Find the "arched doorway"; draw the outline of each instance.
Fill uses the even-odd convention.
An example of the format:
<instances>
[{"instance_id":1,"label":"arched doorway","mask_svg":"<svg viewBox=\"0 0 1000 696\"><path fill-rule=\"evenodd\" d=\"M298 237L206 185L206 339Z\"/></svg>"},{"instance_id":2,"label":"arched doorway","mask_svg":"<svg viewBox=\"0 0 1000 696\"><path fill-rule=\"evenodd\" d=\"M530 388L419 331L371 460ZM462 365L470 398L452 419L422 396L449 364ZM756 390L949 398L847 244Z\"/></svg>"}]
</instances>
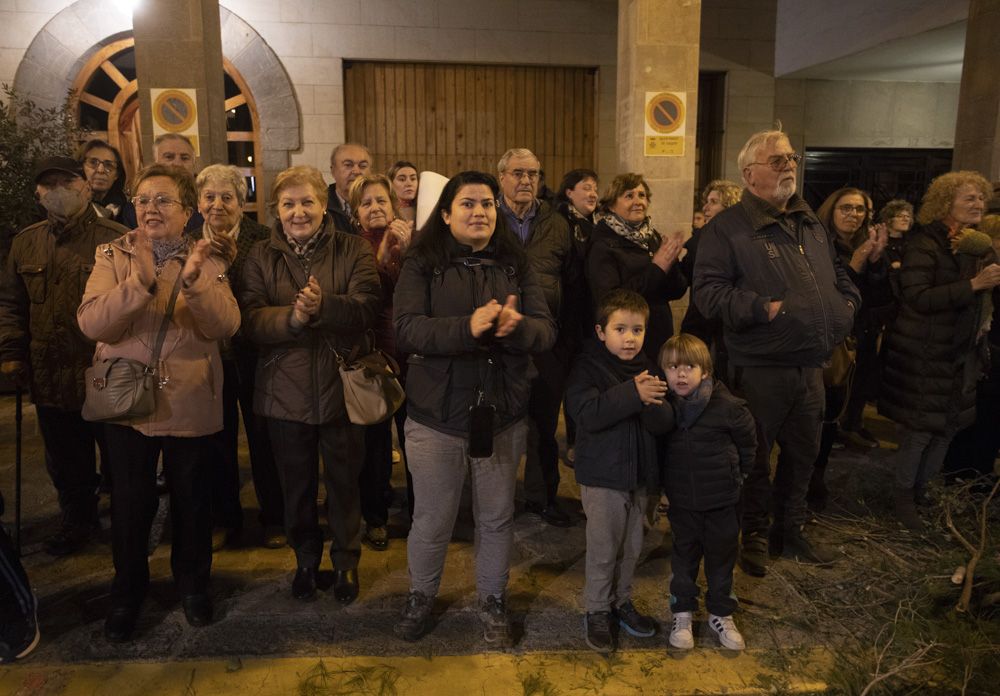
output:
<instances>
[{"instance_id":1,"label":"arched doorway","mask_svg":"<svg viewBox=\"0 0 1000 696\"><path fill-rule=\"evenodd\" d=\"M219 7L225 72L243 95L257 97L246 102L257 136L248 130L231 130L229 134L230 159L242 157L240 163L251 164L257 172L254 191L256 207L263 208L261 190L266 191L274 176L289 165L290 153L301 148L301 119L293 85L280 59L251 25L225 7ZM17 70L14 85L19 94L44 107L58 106L64 102L69 91L94 56L120 40L131 40L132 18L126 3L110 3L105 0L77 0L55 14L32 39ZM230 100L239 94L232 92L227 79L226 111L236 110L239 119L241 104ZM112 51L90 67L88 75L98 69L113 82L115 78L100 66L111 56L116 54ZM127 97L118 116L129 118ZM115 66L130 83L135 77ZM81 18L87 18L87 24L81 25ZM114 107L114 100L103 99ZM247 144L253 142L252 152Z\"/></svg>"},{"instance_id":2,"label":"arched doorway","mask_svg":"<svg viewBox=\"0 0 1000 696\"><path fill-rule=\"evenodd\" d=\"M134 39L126 36L103 46L92 54L78 73L71 87L75 96L76 114L80 125L95 137L105 139L121 152L129 182L142 163L138 92L135 64ZM254 101L241 75L229 61L224 59L225 101L229 163L238 167L247 179L248 198L245 210L255 218L260 214L257 193L263 175L260 151L260 127Z\"/></svg>"}]
</instances>

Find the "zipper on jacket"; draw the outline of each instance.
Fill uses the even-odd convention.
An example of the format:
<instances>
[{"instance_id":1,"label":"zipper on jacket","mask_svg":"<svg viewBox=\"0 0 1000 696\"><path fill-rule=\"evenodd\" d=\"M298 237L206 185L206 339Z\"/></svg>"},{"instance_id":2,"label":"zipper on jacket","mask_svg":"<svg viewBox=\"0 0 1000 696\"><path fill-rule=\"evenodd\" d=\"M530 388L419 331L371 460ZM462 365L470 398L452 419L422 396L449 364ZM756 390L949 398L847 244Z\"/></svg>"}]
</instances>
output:
<instances>
[{"instance_id":1,"label":"zipper on jacket","mask_svg":"<svg viewBox=\"0 0 1000 696\"><path fill-rule=\"evenodd\" d=\"M817 280L814 270L808 257L805 252L802 240L803 234L802 227L805 223L804 220L798 227L796 231L798 239L798 247L803 258L816 292L822 312L824 324L822 337L824 350L828 351L833 348L829 345L829 334L830 332L829 321L822 293Z\"/></svg>"}]
</instances>

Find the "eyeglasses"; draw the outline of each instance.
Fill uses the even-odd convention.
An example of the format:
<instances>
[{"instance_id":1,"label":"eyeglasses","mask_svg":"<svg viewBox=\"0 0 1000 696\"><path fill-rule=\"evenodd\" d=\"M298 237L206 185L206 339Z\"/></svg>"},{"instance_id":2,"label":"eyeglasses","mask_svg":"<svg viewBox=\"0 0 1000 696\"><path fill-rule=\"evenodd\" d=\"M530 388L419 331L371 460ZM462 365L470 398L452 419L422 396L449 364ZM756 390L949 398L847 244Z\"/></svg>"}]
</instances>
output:
<instances>
[{"instance_id":1,"label":"eyeglasses","mask_svg":"<svg viewBox=\"0 0 1000 696\"><path fill-rule=\"evenodd\" d=\"M539 179L540 174L540 170L533 170L514 169L510 173L516 180L520 180L526 176L529 180L534 181Z\"/></svg>"},{"instance_id":2,"label":"eyeglasses","mask_svg":"<svg viewBox=\"0 0 1000 696\"><path fill-rule=\"evenodd\" d=\"M770 157L764 162L752 162L751 165L768 165L773 171L781 171L789 164L798 165L802 158L800 154L794 152L784 155L775 155Z\"/></svg>"},{"instance_id":3,"label":"eyeglasses","mask_svg":"<svg viewBox=\"0 0 1000 696\"><path fill-rule=\"evenodd\" d=\"M164 196L160 195L154 197L142 196L137 196L131 199L136 209L145 209L152 208L159 209L166 206L173 205L182 205L181 201Z\"/></svg>"},{"instance_id":4,"label":"eyeglasses","mask_svg":"<svg viewBox=\"0 0 1000 696\"><path fill-rule=\"evenodd\" d=\"M844 204L836 207L839 212L844 215L848 215L855 214L859 216L865 216L868 211L867 207L862 205L856 205Z\"/></svg>"},{"instance_id":5,"label":"eyeglasses","mask_svg":"<svg viewBox=\"0 0 1000 696\"><path fill-rule=\"evenodd\" d=\"M118 167L116 162L111 160L102 160L93 157L89 157L84 160L86 165L95 170L99 170L101 166L108 172L115 172Z\"/></svg>"}]
</instances>

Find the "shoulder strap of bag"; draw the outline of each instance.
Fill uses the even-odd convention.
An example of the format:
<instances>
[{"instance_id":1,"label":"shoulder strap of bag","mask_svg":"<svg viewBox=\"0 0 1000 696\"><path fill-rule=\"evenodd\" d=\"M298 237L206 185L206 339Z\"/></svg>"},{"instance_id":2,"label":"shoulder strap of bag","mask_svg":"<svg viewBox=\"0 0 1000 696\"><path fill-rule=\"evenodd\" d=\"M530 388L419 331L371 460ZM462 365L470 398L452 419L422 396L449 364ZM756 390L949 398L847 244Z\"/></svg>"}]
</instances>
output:
<instances>
[{"instance_id":1,"label":"shoulder strap of bag","mask_svg":"<svg viewBox=\"0 0 1000 696\"><path fill-rule=\"evenodd\" d=\"M181 273L178 272L164 316L159 329L150 362L150 369L155 370L158 362L170 320L172 316L181 285Z\"/></svg>"}]
</instances>

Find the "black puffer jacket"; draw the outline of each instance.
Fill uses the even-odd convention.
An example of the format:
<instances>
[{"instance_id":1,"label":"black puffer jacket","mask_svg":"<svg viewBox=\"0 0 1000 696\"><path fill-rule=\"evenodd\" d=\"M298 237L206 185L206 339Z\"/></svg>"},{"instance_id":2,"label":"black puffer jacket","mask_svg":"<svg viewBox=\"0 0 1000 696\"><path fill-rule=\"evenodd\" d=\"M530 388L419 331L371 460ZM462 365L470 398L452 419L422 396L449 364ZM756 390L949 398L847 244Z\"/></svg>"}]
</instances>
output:
<instances>
[{"instance_id":1,"label":"black puffer jacket","mask_svg":"<svg viewBox=\"0 0 1000 696\"><path fill-rule=\"evenodd\" d=\"M454 243L452 247L452 262L444 268L434 268L412 253L404 261L393 295L393 311L397 350L409 353L407 379L407 414L417 422L438 431L463 437L468 436L470 407L474 405L478 388L484 388L486 402L496 407L495 433L525 417L533 372L531 354L549 350L555 341L556 328L537 277L530 265L519 276L513 267L494 260L492 246L475 254L471 248ZM470 318L475 309L494 299L503 304L510 294L516 295L523 319L512 334L497 340L489 331L478 339L471 335Z\"/></svg>"},{"instance_id":2,"label":"black puffer jacket","mask_svg":"<svg viewBox=\"0 0 1000 696\"><path fill-rule=\"evenodd\" d=\"M595 226L591 248L587 261L587 278L594 300L597 304L605 294L613 289L624 288L637 292L645 298L651 309L643 351L655 362L661 347L673 334L673 320L669 301L681 298L687 288L687 280L680 269L679 264L675 262L666 273L652 262L649 252L637 244L619 235L606 223L602 221Z\"/></svg>"},{"instance_id":3,"label":"black puffer jacket","mask_svg":"<svg viewBox=\"0 0 1000 696\"><path fill-rule=\"evenodd\" d=\"M569 380L566 395L566 408L577 424L575 474L578 484L619 490L654 489L658 482L658 460L656 435L668 432L674 425L673 409L667 401L657 407L642 404L633 379L622 381L616 374L613 363L617 360L597 338L587 341L575 362ZM651 361L647 360L651 374L658 372Z\"/></svg>"},{"instance_id":4,"label":"black puffer jacket","mask_svg":"<svg viewBox=\"0 0 1000 696\"><path fill-rule=\"evenodd\" d=\"M691 510L711 510L733 505L738 502L743 479L752 469L757 443L754 420L745 402L734 396L720 381L714 381L712 395L703 412L690 427L677 429L667 437L663 470L663 487L672 505ZM675 404L681 398L671 392L669 399Z\"/></svg>"},{"instance_id":5,"label":"black puffer jacket","mask_svg":"<svg viewBox=\"0 0 1000 696\"><path fill-rule=\"evenodd\" d=\"M21 361L29 364L32 400L37 404L75 411L82 408L84 395L83 374L92 361L96 344L80 331L76 316L88 279L94 266L95 251L99 245L110 243L126 232L125 228L111 220L99 217L93 207L89 205L77 216L64 224L47 220L27 227L15 237L0 279L0 361Z\"/></svg>"},{"instance_id":6,"label":"black puffer jacket","mask_svg":"<svg viewBox=\"0 0 1000 696\"><path fill-rule=\"evenodd\" d=\"M827 231L802 199L794 194L783 214L745 190L741 202L719 213L701 230L693 286L693 298L706 318L721 317L730 363L735 366L775 366L820 367L828 360L833 349L850 333L856 309L860 306L860 294L835 254ZM773 321L768 320L768 303L779 300L784 303Z\"/></svg>"},{"instance_id":7,"label":"black puffer jacket","mask_svg":"<svg viewBox=\"0 0 1000 696\"><path fill-rule=\"evenodd\" d=\"M586 262L591 245L595 225L592 218L583 218L569 210L571 203L561 202L558 209L568 224L571 245L571 249L567 272L564 280L562 312L559 323L560 329L558 340L569 349L569 355L574 355L580 348L584 340L594 336L595 308L590 288L586 280Z\"/></svg>"},{"instance_id":8,"label":"black puffer jacket","mask_svg":"<svg viewBox=\"0 0 1000 696\"><path fill-rule=\"evenodd\" d=\"M965 428L975 419L975 382L980 372L974 344L978 327L980 303L969 282L978 271L980 259L964 254L952 254L946 226L938 221L908 232L900 278L902 302L897 319L888 335L883 372L883 388L879 402L879 413L913 430L937 432Z\"/></svg>"}]
</instances>

